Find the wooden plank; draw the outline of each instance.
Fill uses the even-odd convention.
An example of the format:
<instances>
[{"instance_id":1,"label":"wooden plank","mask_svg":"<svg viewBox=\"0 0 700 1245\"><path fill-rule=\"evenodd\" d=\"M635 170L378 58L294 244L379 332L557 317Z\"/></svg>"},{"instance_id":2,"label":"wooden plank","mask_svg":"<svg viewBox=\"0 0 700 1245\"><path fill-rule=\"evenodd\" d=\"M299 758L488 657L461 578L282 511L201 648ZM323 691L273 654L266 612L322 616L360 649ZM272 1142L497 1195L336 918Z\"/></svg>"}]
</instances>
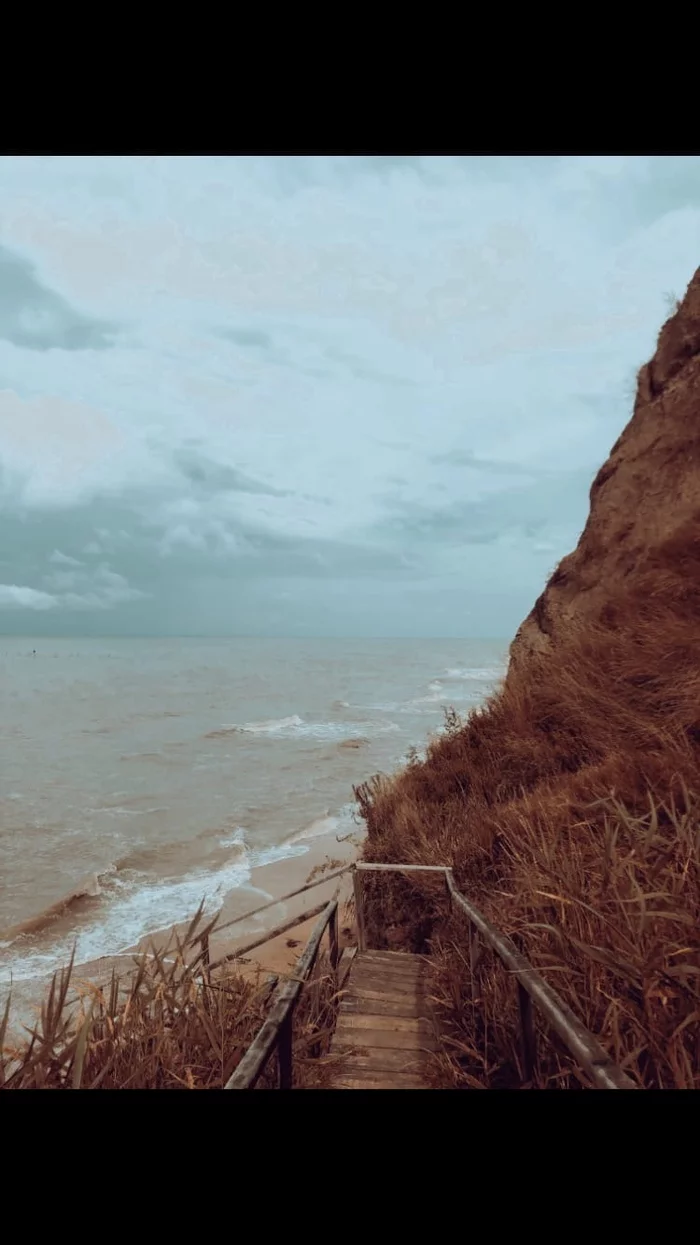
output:
<instances>
[{"instance_id":1,"label":"wooden plank","mask_svg":"<svg viewBox=\"0 0 700 1245\"><path fill-rule=\"evenodd\" d=\"M382 960L422 960L423 956L414 951L393 951L388 947L372 947L371 951L365 951L365 955L380 955Z\"/></svg>"},{"instance_id":2,"label":"wooden plank","mask_svg":"<svg viewBox=\"0 0 700 1245\"><path fill-rule=\"evenodd\" d=\"M358 955L358 962L370 962L379 964L383 967L419 971L423 968L424 963L421 957L402 953L395 953L376 951L367 951Z\"/></svg>"},{"instance_id":3,"label":"wooden plank","mask_svg":"<svg viewBox=\"0 0 700 1245\"><path fill-rule=\"evenodd\" d=\"M360 1029L348 1027L344 1018L338 1022L333 1045L334 1052L349 1047L356 1049L358 1053L368 1052L373 1048L388 1048L398 1050L422 1051L432 1049L431 1036L416 1031L408 1032L378 1028L372 1029Z\"/></svg>"},{"instance_id":4,"label":"wooden plank","mask_svg":"<svg viewBox=\"0 0 700 1245\"><path fill-rule=\"evenodd\" d=\"M405 1050L397 1050L389 1048L378 1048L365 1055L348 1053L343 1055L340 1060L337 1075L352 1074L363 1071L370 1070L402 1072L419 1076L425 1065L426 1057L422 1052L413 1054Z\"/></svg>"},{"instance_id":5,"label":"wooden plank","mask_svg":"<svg viewBox=\"0 0 700 1245\"><path fill-rule=\"evenodd\" d=\"M402 972L384 971L375 966L359 965L354 968L352 980L367 980L384 981L392 985L416 990L422 986L422 976Z\"/></svg>"},{"instance_id":6,"label":"wooden plank","mask_svg":"<svg viewBox=\"0 0 700 1245\"><path fill-rule=\"evenodd\" d=\"M333 1088L352 1090L362 1089L371 1090L416 1090L425 1089L423 1082L418 1078L397 1073L382 1073L378 1071L375 1075L365 1073L355 1076L341 1077L334 1084Z\"/></svg>"},{"instance_id":7,"label":"wooden plank","mask_svg":"<svg viewBox=\"0 0 700 1245\"><path fill-rule=\"evenodd\" d=\"M409 977L411 976L383 973L378 969L367 966L361 966L353 965L353 971L349 981L350 988L361 981L366 981L367 983L384 982L395 989L422 991L423 987L423 977Z\"/></svg>"},{"instance_id":8,"label":"wooden plank","mask_svg":"<svg viewBox=\"0 0 700 1245\"><path fill-rule=\"evenodd\" d=\"M365 972L385 976L389 979L417 982L423 978L423 973L413 968L396 967L370 961L362 960L358 958L354 967L357 972Z\"/></svg>"},{"instance_id":9,"label":"wooden plank","mask_svg":"<svg viewBox=\"0 0 700 1245\"><path fill-rule=\"evenodd\" d=\"M419 996L423 994L422 982L409 980L404 977L387 977L381 972L370 972L366 970L361 972L352 972L348 980L348 990L381 990L386 994Z\"/></svg>"},{"instance_id":10,"label":"wooden plank","mask_svg":"<svg viewBox=\"0 0 700 1245\"><path fill-rule=\"evenodd\" d=\"M362 953L361 960L372 960L391 965L418 966L422 967L425 962L423 957L412 953L391 951L387 950L373 950Z\"/></svg>"},{"instance_id":11,"label":"wooden plank","mask_svg":"<svg viewBox=\"0 0 700 1245\"><path fill-rule=\"evenodd\" d=\"M353 967L353 973L377 975L388 980L408 982L410 983L422 981L423 974L413 969L395 968L362 960L358 956Z\"/></svg>"},{"instance_id":12,"label":"wooden plank","mask_svg":"<svg viewBox=\"0 0 700 1245\"><path fill-rule=\"evenodd\" d=\"M393 1016L413 1017L417 1018L423 1016L423 1010L418 1002L409 998L405 999L381 998L373 1000L359 999L355 997L346 997L339 1006L339 1014L367 1014Z\"/></svg>"},{"instance_id":13,"label":"wooden plank","mask_svg":"<svg viewBox=\"0 0 700 1245\"><path fill-rule=\"evenodd\" d=\"M431 1033L431 1028L429 1021L421 1016L406 1017L387 1014L375 1014L345 1012L339 1016L338 1023L348 1030L381 1030L402 1032Z\"/></svg>"},{"instance_id":14,"label":"wooden plank","mask_svg":"<svg viewBox=\"0 0 700 1245\"><path fill-rule=\"evenodd\" d=\"M351 980L343 994L342 1001L350 1000L367 1004L368 1010L373 1002L383 1000L404 1003L414 1002L418 1005L423 1006L422 994L415 990L385 988L378 982L376 987L365 985Z\"/></svg>"}]
</instances>

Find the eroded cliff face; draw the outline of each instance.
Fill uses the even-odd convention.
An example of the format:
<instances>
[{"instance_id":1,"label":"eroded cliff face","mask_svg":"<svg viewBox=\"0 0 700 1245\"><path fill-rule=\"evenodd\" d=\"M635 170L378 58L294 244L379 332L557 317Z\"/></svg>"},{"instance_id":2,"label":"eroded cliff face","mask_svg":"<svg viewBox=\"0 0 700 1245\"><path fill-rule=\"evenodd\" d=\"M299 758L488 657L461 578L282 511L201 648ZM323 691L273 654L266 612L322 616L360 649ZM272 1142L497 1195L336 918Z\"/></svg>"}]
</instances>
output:
<instances>
[{"instance_id":1,"label":"eroded cliff face","mask_svg":"<svg viewBox=\"0 0 700 1245\"><path fill-rule=\"evenodd\" d=\"M654 358L640 369L633 415L590 487L590 514L576 549L561 561L511 644L511 670L537 655L546 655L572 629L593 620L604 622L612 599L655 565L663 567L663 548L675 539L692 542L700 539L700 267L691 281L682 303L660 331Z\"/></svg>"}]
</instances>

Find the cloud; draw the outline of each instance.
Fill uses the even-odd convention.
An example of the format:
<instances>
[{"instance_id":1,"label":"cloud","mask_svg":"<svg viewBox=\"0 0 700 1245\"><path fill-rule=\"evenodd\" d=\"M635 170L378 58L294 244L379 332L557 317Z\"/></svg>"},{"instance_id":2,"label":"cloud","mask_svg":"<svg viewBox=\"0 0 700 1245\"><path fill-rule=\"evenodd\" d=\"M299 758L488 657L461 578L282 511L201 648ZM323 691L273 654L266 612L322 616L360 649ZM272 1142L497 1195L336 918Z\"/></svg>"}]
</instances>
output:
<instances>
[{"instance_id":1,"label":"cloud","mask_svg":"<svg viewBox=\"0 0 700 1245\"><path fill-rule=\"evenodd\" d=\"M221 336L240 346L253 348L263 350L270 350L273 345L272 337L267 333L253 329L220 329L219 331Z\"/></svg>"},{"instance_id":2,"label":"cloud","mask_svg":"<svg viewBox=\"0 0 700 1245\"><path fill-rule=\"evenodd\" d=\"M83 565L80 561L68 555L63 554L62 552L56 549L54 550L49 559L50 562L59 565L66 565L76 567Z\"/></svg>"},{"instance_id":3,"label":"cloud","mask_svg":"<svg viewBox=\"0 0 700 1245\"><path fill-rule=\"evenodd\" d=\"M291 491L276 488L249 477L243 472L222 462L218 462L209 457L190 448L184 448L174 454L174 460L184 476L196 486L212 492L237 492L279 497L289 496Z\"/></svg>"},{"instance_id":4,"label":"cloud","mask_svg":"<svg viewBox=\"0 0 700 1245\"><path fill-rule=\"evenodd\" d=\"M379 157L3 158L0 268L0 581L26 588L56 604L26 605L28 626L149 633L247 631L319 634L319 628L429 633L449 624L507 636L530 607L550 566L572 546L585 518L590 480L630 415L629 379L651 351L670 290L681 294L700 257L700 159L674 158ZM11 623L20 627L22 606L14 595Z\"/></svg>"},{"instance_id":5,"label":"cloud","mask_svg":"<svg viewBox=\"0 0 700 1245\"><path fill-rule=\"evenodd\" d=\"M42 611L55 608L59 603L57 598L45 592L24 586L0 584L0 609L10 609L15 608Z\"/></svg>"},{"instance_id":6,"label":"cloud","mask_svg":"<svg viewBox=\"0 0 700 1245\"><path fill-rule=\"evenodd\" d=\"M58 349L71 351L107 349L112 345L113 326L80 313L59 295L45 286L37 276L33 264L5 247L0 247L0 336L18 346L34 350Z\"/></svg>"},{"instance_id":7,"label":"cloud","mask_svg":"<svg viewBox=\"0 0 700 1245\"><path fill-rule=\"evenodd\" d=\"M25 610L38 611L57 610L73 612L112 610L125 603L147 599L147 593L130 585L125 577L102 564L93 570L84 570L76 560L62 557L49 559L62 567L69 566L77 568L56 570L42 577L43 588L10 584L0 584L0 610Z\"/></svg>"}]
</instances>

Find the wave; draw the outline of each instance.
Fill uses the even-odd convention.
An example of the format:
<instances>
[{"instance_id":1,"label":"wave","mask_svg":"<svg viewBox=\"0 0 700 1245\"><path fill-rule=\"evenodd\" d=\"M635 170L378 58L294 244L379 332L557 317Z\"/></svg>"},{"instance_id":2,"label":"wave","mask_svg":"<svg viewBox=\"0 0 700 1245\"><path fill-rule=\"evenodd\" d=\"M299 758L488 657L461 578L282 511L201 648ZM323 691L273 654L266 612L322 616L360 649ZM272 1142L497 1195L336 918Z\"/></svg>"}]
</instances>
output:
<instances>
[{"instance_id":1,"label":"wave","mask_svg":"<svg viewBox=\"0 0 700 1245\"><path fill-rule=\"evenodd\" d=\"M212 738L234 734L250 734L274 737L302 738L326 740L366 739L369 725L372 735L379 735L399 730L398 724L392 723L370 724L366 721L356 727L346 722L306 722L296 714L285 718L275 719L254 723L224 725L216 731L209 732L204 738Z\"/></svg>"},{"instance_id":2,"label":"wave","mask_svg":"<svg viewBox=\"0 0 700 1245\"><path fill-rule=\"evenodd\" d=\"M243 829L238 826L231 836L220 839L220 846L233 848L224 864L213 870L198 868L179 878L145 882L140 870L157 861L159 849L133 851L99 873L90 874L65 897L36 916L5 931L0 937L4 960L0 973L0 984L46 977L68 962L74 948L77 965L126 954L149 935L189 920L202 902L209 916L222 905L227 893L250 884L252 870L307 854L309 841L343 826L343 810L337 815L323 814L276 846L248 850ZM33 939L50 929L51 923L73 912L82 918L79 926L44 947L40 941L32 946ZM91 914L90 900L102 900L99 911Z\"/></svg>"},{"instance_id":3,"label":"wave","mask_svg":"<svg viewBox=\"0 0 700 1245\"><path fill-rule=\"evenodd\" d=\"M165 805L159 805L143 809L133 808L120 804L110 805L105 804L94 807L88 806L85 810L88 814L107 816L114 818L132 818L146 816L151 816L160 813L169 812L169 806Z\"/></svg>"},{"instance_id":4,"label":"wave","mask_svg":"<svg viewBox=\"0 0 700 1245\"><path fill-rule=\"evenodd\" d=\"M331 834L338 835L340 831L347 833L357 829L356 815L357 811L357 803L351 802L341 807L338 812L333 813L328 809L321 815L294 833L286 840L286 844L292 844L301 843Z\"/></svg>"},{"instance_id":5,"label":"wave","mask_svg":"<svg viewBox=\"0 0 700 1245\"><path fill-rule=\"evenodd\" d=\"M214 872L194 871L183 878L150 883L122 882L112 902L93 920L55 942L45 950L37 948L20 952L16 946L10 963L8 959L0 972L0 983L8 983L11 978L17 981L47 976L67 962L75 945L75 962L79 964L125 954L154 932L167 929L190 918L203 901L209 915L221 906L227 893L249 883L252 869L297 855L304 855L308 848L289 843L278 847L247 853L237 852L229 863ZM25 923L32 926L31 933L38 932L36 922Z\"/></svg>"},{"instance_id":6,"label":"wave","mask_svg":"<svg viewBox=\"0 0 700 1245\"><path fill-rule=\"evenodd\" d=\"M286 843L293 844L306 841L336 832L339 824L339 815L332 815L328 809L321 815L289 837Z\"/></svg>"},{"instance_id":7,"label":"wave","mask_svg":"<svg viewBox=\"0 0 700 1245\"><path fill-rule=\"evenodd\" d=\"M493 681L502 678L504 672L502 668L490 667L477 667L473 668L461 667L457 667L446 670L445 674L447 678L457 680Z\"/></svg>"},{"instance_id":8,"label":"wave","mask_svg":"<svg viewBox=\"0 0 700 1245\"><path fill-rule=\"evenodd\" d=\"M213 738L234 733L255 734L274 734L296 728L303 725L302 719L297 715L292 715L288 717L241 724L225 724L217 730L208 733L204 738Z\"/></svg>"},{"instance_id":9,"label":"wave","mask_svg":"<svg viewBox=\"0 0 700 1245\"><path fill-rule=\"evenodd\" d=\"M101 883L105 877L116 872L116 865L110 865L102 873L94 872L89 874L63 897L34 916L16 924L0 933L0 943L10 943L21 937L41 933L52 924L79 906L86 900L97 898L103 894Z\"/></svg>"}]
</instances>

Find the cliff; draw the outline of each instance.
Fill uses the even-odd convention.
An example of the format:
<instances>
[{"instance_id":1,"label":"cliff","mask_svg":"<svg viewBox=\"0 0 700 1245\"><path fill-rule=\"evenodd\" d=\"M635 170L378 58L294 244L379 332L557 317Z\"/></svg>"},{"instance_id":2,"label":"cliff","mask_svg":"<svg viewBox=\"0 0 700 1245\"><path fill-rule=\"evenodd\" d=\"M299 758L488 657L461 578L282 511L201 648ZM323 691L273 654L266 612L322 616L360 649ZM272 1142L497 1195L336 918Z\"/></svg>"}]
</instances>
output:
<instances>
[{"instance_id":1,"label":"cliff","mask_svg":"<svg viewBox=\"0 0 700 1245\"><path fill-rule=\"evenodd\" d=\"M623 591L634 592L634 580L665 561L663 551L680 538L684 543L691 527L700 522L700 267L696 272L680 305L661 330L653 359L640 369L633 416L592 483L590 494L590 514L575 551L563 558L511 644L511 666L519 668L531 656L545 654L576 626L596 621L609 622L611 599Z\"/></svg>"}]
</instances>

